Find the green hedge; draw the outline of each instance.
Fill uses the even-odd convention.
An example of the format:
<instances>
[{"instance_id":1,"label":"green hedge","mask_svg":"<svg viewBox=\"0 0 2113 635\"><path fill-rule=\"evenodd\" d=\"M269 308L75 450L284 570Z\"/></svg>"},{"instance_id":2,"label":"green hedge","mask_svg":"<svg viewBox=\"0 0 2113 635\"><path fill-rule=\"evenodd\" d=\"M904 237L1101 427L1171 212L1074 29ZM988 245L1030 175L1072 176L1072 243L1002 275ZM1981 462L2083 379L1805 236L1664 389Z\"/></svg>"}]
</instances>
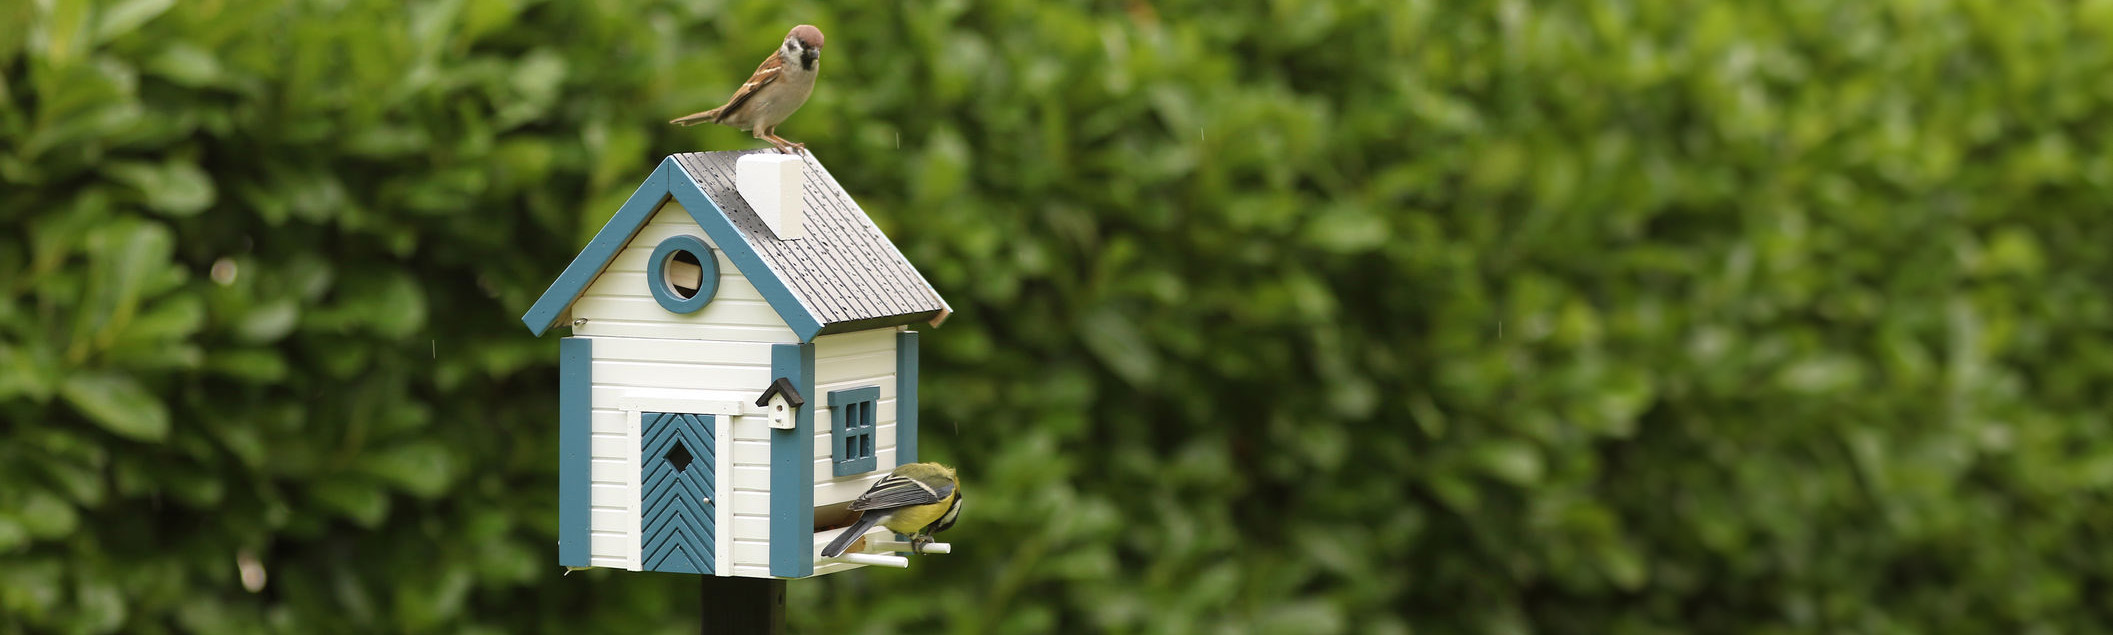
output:
<instances>
[{"instance_id":1,"label":"green hedge","mask_svg":"<svg viewBox=\"0 0 2113 635\"><path fill-rule=\"evenodd\" d=\"M563 576L555 561L555 341L529 337L517 317L663 154L760 145L732 129L673 129L665 119L717 104L794 22L814 22L830 34L821 88L782 132L811 146L960 311L925 340L926 448L962 468L973 499L950 556L790 585L794 628L803 632L1957 632L2084 631L2113 622L2113 432L2106 405L2113 390L2113 3L1974 0L1540 3L1497 1L847 3L475 0L53 1L1 5L0 61L0 544L0 632L694 632L696 580L599 570Z\"/></svg>"}]
</instances>

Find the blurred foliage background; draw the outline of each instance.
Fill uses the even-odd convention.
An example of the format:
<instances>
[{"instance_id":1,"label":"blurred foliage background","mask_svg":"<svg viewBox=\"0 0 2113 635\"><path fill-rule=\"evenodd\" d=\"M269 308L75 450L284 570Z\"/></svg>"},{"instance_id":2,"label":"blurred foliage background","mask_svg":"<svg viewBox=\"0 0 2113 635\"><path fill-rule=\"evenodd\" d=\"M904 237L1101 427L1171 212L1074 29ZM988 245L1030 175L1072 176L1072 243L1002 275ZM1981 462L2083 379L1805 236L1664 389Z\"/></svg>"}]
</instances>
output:
<instances>
[{"instance_id":1,"label":"blurred foliage background","mask_svg":"<svg viewBox=\"0 0 2113 635\"><path fill-rule=\"evenodd\" d=\"M555 563L555 339L529 337L517 317L665 153L761 146L732 129L674 129L665 119L719 104L793 23L812 22L829 34L820 89L781 132L812 147L961 312L925 339L926 445L979 492L946 557L789 585L798 632L1250 632L1263 633L2090 632L2113 625L2113 435L2106 395L2113 391L2113 1L1352 0L852 3L631 0L7 0L0 8L0 541L0 632L695 632L698 582L681 576L595 571L563 576Z\"/></svg>"}]
</instances>

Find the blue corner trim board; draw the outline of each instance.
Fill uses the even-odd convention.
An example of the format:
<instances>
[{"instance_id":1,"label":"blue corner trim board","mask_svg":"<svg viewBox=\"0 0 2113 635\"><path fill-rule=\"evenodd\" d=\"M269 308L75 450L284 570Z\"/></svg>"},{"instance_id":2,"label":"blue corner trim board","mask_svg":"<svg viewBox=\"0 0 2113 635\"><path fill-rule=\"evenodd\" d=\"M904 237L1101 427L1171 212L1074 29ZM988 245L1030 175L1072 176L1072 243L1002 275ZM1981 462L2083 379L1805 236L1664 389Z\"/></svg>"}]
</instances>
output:
<instances>
[{"instance_id":1,"label":"blue corner trim board","mask_svg":"<svg viewBox=\"0 0 2113 635\"><path fill-rule=\"evenodd\" d=\"M804 342L811 342L823 325L793 294L787 284L758 257L743 235L671 156L666 158L521 318L532 333L541 337L619 253L665 199L676 199L743 275L761 294L772 308Z\"/></svg>"},{"instance_id":2,"label":"blue corner trim board","mask_svg":"<svg viewBox=\"0 0 2113 635\"><path fill-rule=\"evenodd\" d=\"M719 281L718 262L709 246L700 238L687 234L678 234L663 240L652 253L648 262L647 284L655 300L668 311L683 314L694 313L709 303L716 291ZM701 270L700 286L692 296L683 299L667 281L666 268L676 251L686 251L698 260Z\"/></svg>"},{"instance_id":3,"label":"blue corner trim board","mask_svg":"<svg viewBox=\"0 0 2113 635\"><path fill-rule=\"evenodd\" d=\"M918 333L914 331L902 331L897 333L897 395L897 466L918 462L919 439L918 414L919 357L918 344Z\"/></svg>"},{"instance_id":4,"label":"blue corner trim board","mask_svg":"<svg viewBox=\"0 0 2113 635\"><path fill-rule=\"evenodd\" d=\"M814 458L814 436L813 410L818 404L810 401L808 406L797 409L792 430L771 429L770 572L774 577L795 578L812 576L814 566L813 526ZM772 345L772 376L790 380L801 394L812 395L814 388L814 345L810 343Z\"/></svg>"},{"instance_id":5,"label":"blue corner trim board","mask_svg":"<svg viewBox=\"0 0 2113 635\"><path fill-rule=\"evenodd\" d=\"M591 375L592 339L579 337L568 337L560 340L560 384L559 397L560 423L559 562L561 566L589 566L591 405Z\"/></svg>"}]
</instances>

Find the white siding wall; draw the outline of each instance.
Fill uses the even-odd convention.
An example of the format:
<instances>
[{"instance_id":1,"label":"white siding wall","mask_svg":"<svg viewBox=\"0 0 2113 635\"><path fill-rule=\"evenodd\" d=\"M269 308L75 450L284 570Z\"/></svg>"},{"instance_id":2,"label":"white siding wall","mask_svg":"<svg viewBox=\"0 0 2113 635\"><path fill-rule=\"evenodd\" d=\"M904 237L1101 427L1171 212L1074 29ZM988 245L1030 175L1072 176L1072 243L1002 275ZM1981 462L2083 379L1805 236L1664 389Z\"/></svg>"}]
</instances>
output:
<instances>
[{"instance_id":1,"label":"white siding wall","mask_svg":"<svg viewBox=\"0 0 2113 635\"><path fill-rule=\"evenodd\" d=\"M615 336L755 342L796 342L800 340L679 203L670 200L652 216L570 309L572 319L585 318L589 321L572 329L576 336ZM719 265L719 285L713 299L701 310L687 315L667 311L652 297L646 281L649 257L662 240L678 234L693 234L712 247Z\"/></svg>"},{"instance_id":2,"label":"white siding wall","mask_svg":"<svg viewBox=\"0 0 2113 635\"><path fill-rule=\"evenodd\" d=\"M858 332L816 337L816 387L811 400L821 406L815 413L815 505L820 506L848 502L864 492L871 484L896 466L896 330L891 327ZM832 411L827 406L827 393L862 386L879 386L880 400L876 408L876 471L870 474L841 477L834 476Z\"/></svg>"},{"instance_id":3,"label":"white siding wall","mask_svg":"<svg viewBox=\"0 0 2113 635\"><path fill-rule=\"evenodd\" d=\"M764 488L756 486L753 475L760 474L767 485L769 458L766 418L752 405L756 394L770 382L771 343L600 337L594 339L592 369L592 416L590 554L593 565L638 570L641 516L639 481L641 470L639 413L643 411L702 412L733 401L748 415L715 415L717 504L719 533L719 570L728 570L738 549L726 527L737 525L743 515L761 516L767 523L768 499Z\"/></svg>"},{"instance_id":4,"label":"white siding wall","mask_svg":"<svg viewBox=\"0 0 2113 635\"><path fill-rule=\"evenodd\" d=\"M861 332L820 336L815 341L816 384L814 394L808 396L814 409L815 506L844 503L854 499L895 466L896 382L896 328L884 328ZM831 409L827 407L828 392L864 386L879 386L881 399L876 408L876 471L869 474L835 477L833 467ZM769 576L767 496L759 496L770 480L767 466L759 466L733 476L739 488L753 488L764 503L752 514L737 515L734 520L736 541L734 574L761 577ZM737 440L767 464L769 455L768 430L760 418L743 417L759 421L743 438L744 430L736 429ZM865 566L845 563L819 564L814 571L819 575ZM831 530L813 535L815 553L840 530ZM886 535L886 530L877 528L867 535Z\"/></svg>"},{"instance_id":5,"label":"white siding wall","mask_svg":"<svg viewBox=\"0 0 2113 635\"><path fill-rule=\"evenodd\" d=\"M734 448L734 470L730 479L735 502L729 522L721 527L722 538L720 542L730 550L730 560L735 576L768 577L770 516L769 494L771 453L769 437L771 430L766 416L745 416L738 419L732 431Z\"/></svg>"}]
</instances>

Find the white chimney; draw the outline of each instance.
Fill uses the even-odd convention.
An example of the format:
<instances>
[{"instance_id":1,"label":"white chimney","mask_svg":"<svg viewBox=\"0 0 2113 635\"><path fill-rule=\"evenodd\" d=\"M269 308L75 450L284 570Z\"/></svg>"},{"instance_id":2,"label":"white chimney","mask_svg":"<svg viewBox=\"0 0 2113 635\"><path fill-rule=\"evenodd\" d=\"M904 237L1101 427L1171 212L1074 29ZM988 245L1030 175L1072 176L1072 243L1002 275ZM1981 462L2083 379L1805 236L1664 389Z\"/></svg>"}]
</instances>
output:
<instances>
[{"instance_id":1,"label":"white chimney","mask_svg":"<svg viewBox=\"0 0 2113 635\"><path fill-rule=\"evenodd\" d=\"M794 240L805 237L804 223L805 217L803 192L805 180L803 161L797 156L774 153L756 153L740 156L737 161L735 180L736 190L750 205L779 240Z\"/></svg>"}]
</instances>

